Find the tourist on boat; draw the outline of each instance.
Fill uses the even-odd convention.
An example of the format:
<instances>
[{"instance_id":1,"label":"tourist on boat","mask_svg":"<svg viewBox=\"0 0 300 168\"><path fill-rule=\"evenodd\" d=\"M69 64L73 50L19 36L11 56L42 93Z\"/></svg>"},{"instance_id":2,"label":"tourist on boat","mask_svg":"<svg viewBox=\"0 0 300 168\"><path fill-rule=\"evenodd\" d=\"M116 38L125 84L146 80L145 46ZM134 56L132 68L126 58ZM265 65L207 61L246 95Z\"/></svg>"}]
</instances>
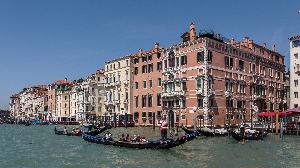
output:
<instances>
[{"instance_id":1,"label":"tourist on boat","mask_svg":"<svg viewBox=\"0 0 300 168\"><path fill-rule=\"evenodd\" d=\"M108 130L105 134L105 139L108 140L112 140L112 135Z\"/></svg>"},{"instance_id":2,"label":"tourist on boat","mask_svg":"<svg viewBox=\"0 0 300 168\"><path fill-rule=\"evenodd\" d=\"M160 121L159 125L160 124L161 137L163 140L167 139L167 136L168 124L166 120L166 117L162 117L164 118Z\"/></svg>"},{"instance_id":3,"label":"tourist on boat","mask_svg":"<svg viewBox=\"0 0 300 168\"><path fill-rule=\"evenodd\" d=\"M130 143L131 139L129 135L130 134L126 134L126 137L125 139L128 143L129 141Z\"/></svg>"},{"instance_id":4,"label":"tourist on boat","mask_svg":"<svg viewBox=\"0 0 300 168\"><path fill-rule=\"evenodd\" d=\"M120 140L121 141L125 142L126 140L125 134L122 134Z\"/></svg>"}]
</instances>

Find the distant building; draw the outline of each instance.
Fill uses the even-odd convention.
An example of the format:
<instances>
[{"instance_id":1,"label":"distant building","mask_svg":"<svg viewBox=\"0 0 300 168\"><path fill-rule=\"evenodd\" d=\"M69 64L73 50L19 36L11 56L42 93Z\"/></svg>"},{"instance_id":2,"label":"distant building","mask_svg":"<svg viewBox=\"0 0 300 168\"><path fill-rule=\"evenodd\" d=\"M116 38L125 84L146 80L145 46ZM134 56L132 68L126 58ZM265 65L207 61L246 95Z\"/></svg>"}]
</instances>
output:
<instances>
[{"instance_id":1,"label":"distant building","mask_svg":"<svg viewBox=\"0 0 300 168\"><path fill-rule=\"evenodd\" d=\"M300 80L300 57L299 59L300 53L300 35L296 35L289 38L290 42L290 108L294 108L299 106L300 100L300 88L299 84Z\"/></svg>"},{"instance_id":2,"label":"distant building","mask_svg":"<svg viewBox=\"0 0 300 168\"><path fill-rule=\"evenodd\" d=\"M132 69L132 57L130 56L126 56L113 60L109 61L105 63L105 70L106 82L105 86L106 90L106 98L105 103L106 111L105 116L110 118L111 120L114 115L119 116L119 118L123 118L125 114L129 114L131 113L132 99L132 87L131 85L133 80L132 77L131 73Z\"/></svg>"}]
</instances>

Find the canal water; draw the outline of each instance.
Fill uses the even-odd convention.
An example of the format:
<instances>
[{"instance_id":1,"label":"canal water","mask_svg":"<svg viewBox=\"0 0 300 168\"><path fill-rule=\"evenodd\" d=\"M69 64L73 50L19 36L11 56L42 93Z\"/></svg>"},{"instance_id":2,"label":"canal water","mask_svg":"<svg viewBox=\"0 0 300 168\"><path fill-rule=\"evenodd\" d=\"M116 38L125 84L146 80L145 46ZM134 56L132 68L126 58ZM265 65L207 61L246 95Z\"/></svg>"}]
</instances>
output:
<instances>
[{"instance_id":1,"label":"canal water","mask_svg":"<svg viewBox=\"0 0 300 168\"><path fill-rule=\"evenodd\" d=\"M273 136L269 136L263 141L254 141L243 144L239 143L228 137L222 137L210 138L200 137L181 146L168 150L142 150L122 148L111 146L107 146L85 142L81 137L71 137L55 135L53 131L54 126L29 126L29 127L18 125L0 125L0 168L33 168L37 167L54 168L126 168L151 168L155 167L160 168L188 168L199 167L204 168L209 167L236 168L267 168L265 167L280 168L284 167L293 168L300 167L300 137L290 136L286 136L284 142L281 142ZM154 131L150 128L121 128L111 129L112 134L116 137L122 133L139 134L145 136L154 138L159 136L159 129Z\"/></svg>"}]
</instances>

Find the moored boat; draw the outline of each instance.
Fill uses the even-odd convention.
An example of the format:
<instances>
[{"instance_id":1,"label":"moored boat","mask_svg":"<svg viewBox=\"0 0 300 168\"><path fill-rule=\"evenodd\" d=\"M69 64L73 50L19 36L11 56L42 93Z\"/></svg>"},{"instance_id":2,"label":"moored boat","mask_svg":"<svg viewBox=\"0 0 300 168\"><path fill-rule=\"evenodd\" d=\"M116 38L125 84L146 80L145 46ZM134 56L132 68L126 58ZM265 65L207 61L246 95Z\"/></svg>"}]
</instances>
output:
<instances>
[{"instance_id":1,"label":"moored boat","mask_svg":"<svg viewBox=\"0 0 300 168\"><path fill-rule=\"evenodd\" d=\"M227 130L223 128L213 129L208 128L204 127L206 128L198 129L196 131L197 135L200 135L208 137L219 136L227 136L228 134ZM191 133L195 131L193 130L185 128L187 127L182 127L182 129L187 133Z\"/></svg>"},{"instance_id":2,"label":"moored boat","mask_svg":"<svg viewBox=\"0 0 300 168\"><path fill-rule=\"evenodd\" d=\"M263 138L267 136L268 133L266 131L264 132L257 131L255 130L248 131L250 130L246 131L244 135L243 135L239 132L238 131L234 131L230 132L230 134L233 138L234 139L237 141L248 140L263 140Z\"/></svg>"}]
</instances>

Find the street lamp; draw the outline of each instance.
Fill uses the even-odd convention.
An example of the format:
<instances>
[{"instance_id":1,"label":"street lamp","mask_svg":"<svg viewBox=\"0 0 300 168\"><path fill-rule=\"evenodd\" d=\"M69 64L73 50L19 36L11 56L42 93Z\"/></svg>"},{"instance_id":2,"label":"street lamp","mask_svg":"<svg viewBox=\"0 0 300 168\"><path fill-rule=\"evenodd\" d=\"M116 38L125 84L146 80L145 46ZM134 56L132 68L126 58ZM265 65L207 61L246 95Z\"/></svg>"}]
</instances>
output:
<instances>
[{"instance_id":1,"label":"street lamp","mask_svg":"<svg viewBox=\"0 0 300 168\"><path fill-rule=\"evenodd\" d=\"M193 110L194 114L194 131L196 131L196 115L197 107L194 106L192 110Z\"/></svg>"}]
</instances>

